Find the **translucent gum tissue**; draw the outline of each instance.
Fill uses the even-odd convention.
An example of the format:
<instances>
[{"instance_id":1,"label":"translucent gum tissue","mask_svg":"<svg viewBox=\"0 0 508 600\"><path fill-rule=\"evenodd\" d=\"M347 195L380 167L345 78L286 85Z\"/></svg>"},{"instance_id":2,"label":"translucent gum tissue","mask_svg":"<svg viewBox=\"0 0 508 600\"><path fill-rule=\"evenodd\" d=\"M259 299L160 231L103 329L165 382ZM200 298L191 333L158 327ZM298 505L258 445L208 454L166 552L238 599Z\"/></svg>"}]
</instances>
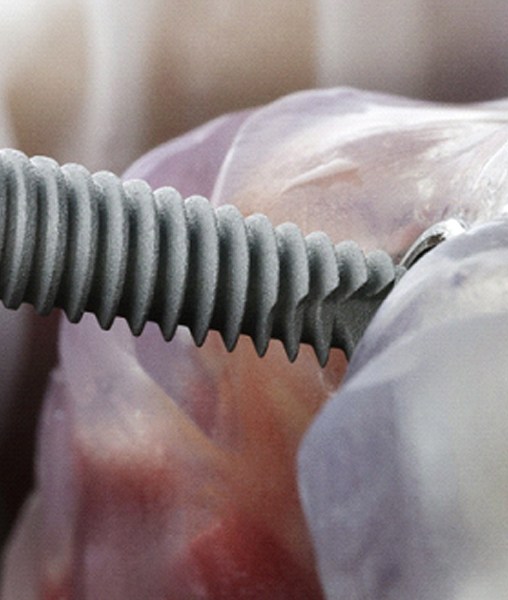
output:
<instances>
[{"instance_id":1,"label":"translucent gum tissue","mask_svg":"<svg viewBox=\"0 0 508 600\"><path fill-rule=\"evenodd\" d=\"M508 287L508 220L502 219L477 227L433 251L410 271L378 312L361 343L340 392L335 394L307 432L299 454L300 491L316 549L320 575L327 597L336 600L355 598L401 600L405 598L459 600L503 598L507 583L506 523L507 455L507 359L505 349L508 321L506 294Z\"/></svg>"}]
</instances>

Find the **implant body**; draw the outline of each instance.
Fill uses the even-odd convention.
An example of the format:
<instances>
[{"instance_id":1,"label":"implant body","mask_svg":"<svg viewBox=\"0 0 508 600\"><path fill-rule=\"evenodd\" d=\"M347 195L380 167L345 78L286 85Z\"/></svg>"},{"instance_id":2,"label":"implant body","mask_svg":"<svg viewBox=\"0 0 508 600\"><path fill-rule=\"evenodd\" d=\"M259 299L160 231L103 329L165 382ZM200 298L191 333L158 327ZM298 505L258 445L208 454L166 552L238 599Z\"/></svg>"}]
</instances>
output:
<instances>
[{"instance_id":1,"label":"implant body","mask_svg":"<svg viewBox=\"0 0 508 600\"><path fill-rule=\"evenodd\" d=\"M139 335L148 319L158 323L165 338L171 339L178 324L188 326L198 346L204 342L209 329L219 330L229 351L234 348L240 334L250 335L260 356L264 354L271 338L281 339L290 360L294 360L301 342L313 345L321 365L326 362L331 345L350 354L373 314L402 272L382 250L365 256L353 241L334 245L322 231L304 237L296 225L287 222L274 228L265 216L257 214L245 218L231 204L215 210L205 198L196 195L183 200L176 190L165 186L153 192L144 181L122 182L110 172L91 174L82 167L70 164L62 167L47 157L28 158L15 150L0 151L0 296L7 308L16 308L23 302L31 303L43 315L60 306L72 322L77 322L86 310L95 313L102 328L108 329L116 316L124 316L134 334Z\"/></svg>"}]
</instances>

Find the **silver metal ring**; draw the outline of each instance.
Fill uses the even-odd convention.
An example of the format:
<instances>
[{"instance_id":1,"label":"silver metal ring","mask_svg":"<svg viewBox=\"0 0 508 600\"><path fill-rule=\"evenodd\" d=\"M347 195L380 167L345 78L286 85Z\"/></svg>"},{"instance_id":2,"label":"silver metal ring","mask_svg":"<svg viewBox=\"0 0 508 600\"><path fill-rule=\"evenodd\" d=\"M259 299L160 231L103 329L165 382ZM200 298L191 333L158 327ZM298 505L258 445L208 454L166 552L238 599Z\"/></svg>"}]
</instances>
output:
<instances>
[{"instance_id":1,"label":"silver metal ring","mask_svg":"<svg viewBox=\"0 0 508 600\"><path fill-rule=\"evenodd\" d=\"M461 219L451 218L450 219L436 223L423 232L411 246L402 259L400 265L408 269L412 266L425 254L444 241L450 238L463 233L468 229L467 225Z\"/></svg>"}]
</instances>

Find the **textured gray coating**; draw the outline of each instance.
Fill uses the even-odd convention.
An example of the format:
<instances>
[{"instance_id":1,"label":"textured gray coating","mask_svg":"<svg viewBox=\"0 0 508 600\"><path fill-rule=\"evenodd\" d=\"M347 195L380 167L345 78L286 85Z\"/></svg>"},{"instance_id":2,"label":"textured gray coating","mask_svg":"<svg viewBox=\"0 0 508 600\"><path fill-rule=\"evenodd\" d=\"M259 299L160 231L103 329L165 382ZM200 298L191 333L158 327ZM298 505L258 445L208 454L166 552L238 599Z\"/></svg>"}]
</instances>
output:
<instances>
[{"instance_id":1,"label":"textured gray coating","mask_svg":"<svg viewBox=\"0 0 508 600\"><path fill-rule=\"evenodd\" d=\"M63 308L71 322L79 321L84 311L94 312L101 326L107 329L117 315L125 317L135 335L140 334L147 320L158 322L165 338L170 340L178 324L188 326L197 344L202 345L210 328L220 332L228 349L233 349L241 332L251 337L260 356L264 354L271 338L281 339L290 360L295 360L301 342L313 345L320 363L325 365L331 346L342 348L349 356L375 311L404 270L395 266L387 254L379 250L365 256L355 242L343 242L335 246L322 231L304 237L297 226L288 222L274 228L264 215L242 216L234 206L223 206L215 210L204 197L193 196L185 200L171 187L153 191L141 180L123 183L112 173L102 172L91 175L80 165L58 166L53 160L42 157L30 159L15 150L0 151L0 297L7 307L16 308L23 302L30 302L43 315L56 306Z\"/></svg>"}]
</instances>

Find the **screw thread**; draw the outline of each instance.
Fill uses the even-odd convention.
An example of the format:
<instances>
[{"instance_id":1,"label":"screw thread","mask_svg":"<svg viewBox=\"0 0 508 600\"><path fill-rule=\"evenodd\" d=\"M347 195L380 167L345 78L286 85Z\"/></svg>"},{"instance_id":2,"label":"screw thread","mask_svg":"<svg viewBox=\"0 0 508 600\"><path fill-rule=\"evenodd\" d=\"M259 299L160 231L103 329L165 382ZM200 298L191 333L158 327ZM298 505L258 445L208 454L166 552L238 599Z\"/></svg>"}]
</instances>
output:
<instances>
[{"instance_id":1,"label":"screw thread","mask_svg":"<svg viewBox=\"0 0 508 600\"><path fill-rule=\"evenodd\" d=\"M376 251L365 256L354 242L344 242L334 246L325 233L317 232L304 237L296 225L287 222L274 228L265 216L257 214L244 218L236 208L230 205L214 209L204 197L194 196L183 200L176 190L166 187L153 191L144 181L123 182L110 172L92 174L77 164L60 165L46 157L29 158L13 149L0 151L0 297L7 308L16 308L23 302L31 303L40 314L47 314L54 307L62 307L70 321L77 322L86 310L95 314L101 327L108 329L116 316L124 316L134 334L139 335L148 319L158 323L165 338L171 339L178 324L188 326L198 346L203 343L209 329L219 330L229 351L233 349L241 332L252 337L259 356L264 354L271 338L281 339L290 360L294 360L301 342L312 344L321 364L325 364L331 346L342 347L349 355L373 313L402 272L385 252Z\"/></svg>"}]
</instances>

